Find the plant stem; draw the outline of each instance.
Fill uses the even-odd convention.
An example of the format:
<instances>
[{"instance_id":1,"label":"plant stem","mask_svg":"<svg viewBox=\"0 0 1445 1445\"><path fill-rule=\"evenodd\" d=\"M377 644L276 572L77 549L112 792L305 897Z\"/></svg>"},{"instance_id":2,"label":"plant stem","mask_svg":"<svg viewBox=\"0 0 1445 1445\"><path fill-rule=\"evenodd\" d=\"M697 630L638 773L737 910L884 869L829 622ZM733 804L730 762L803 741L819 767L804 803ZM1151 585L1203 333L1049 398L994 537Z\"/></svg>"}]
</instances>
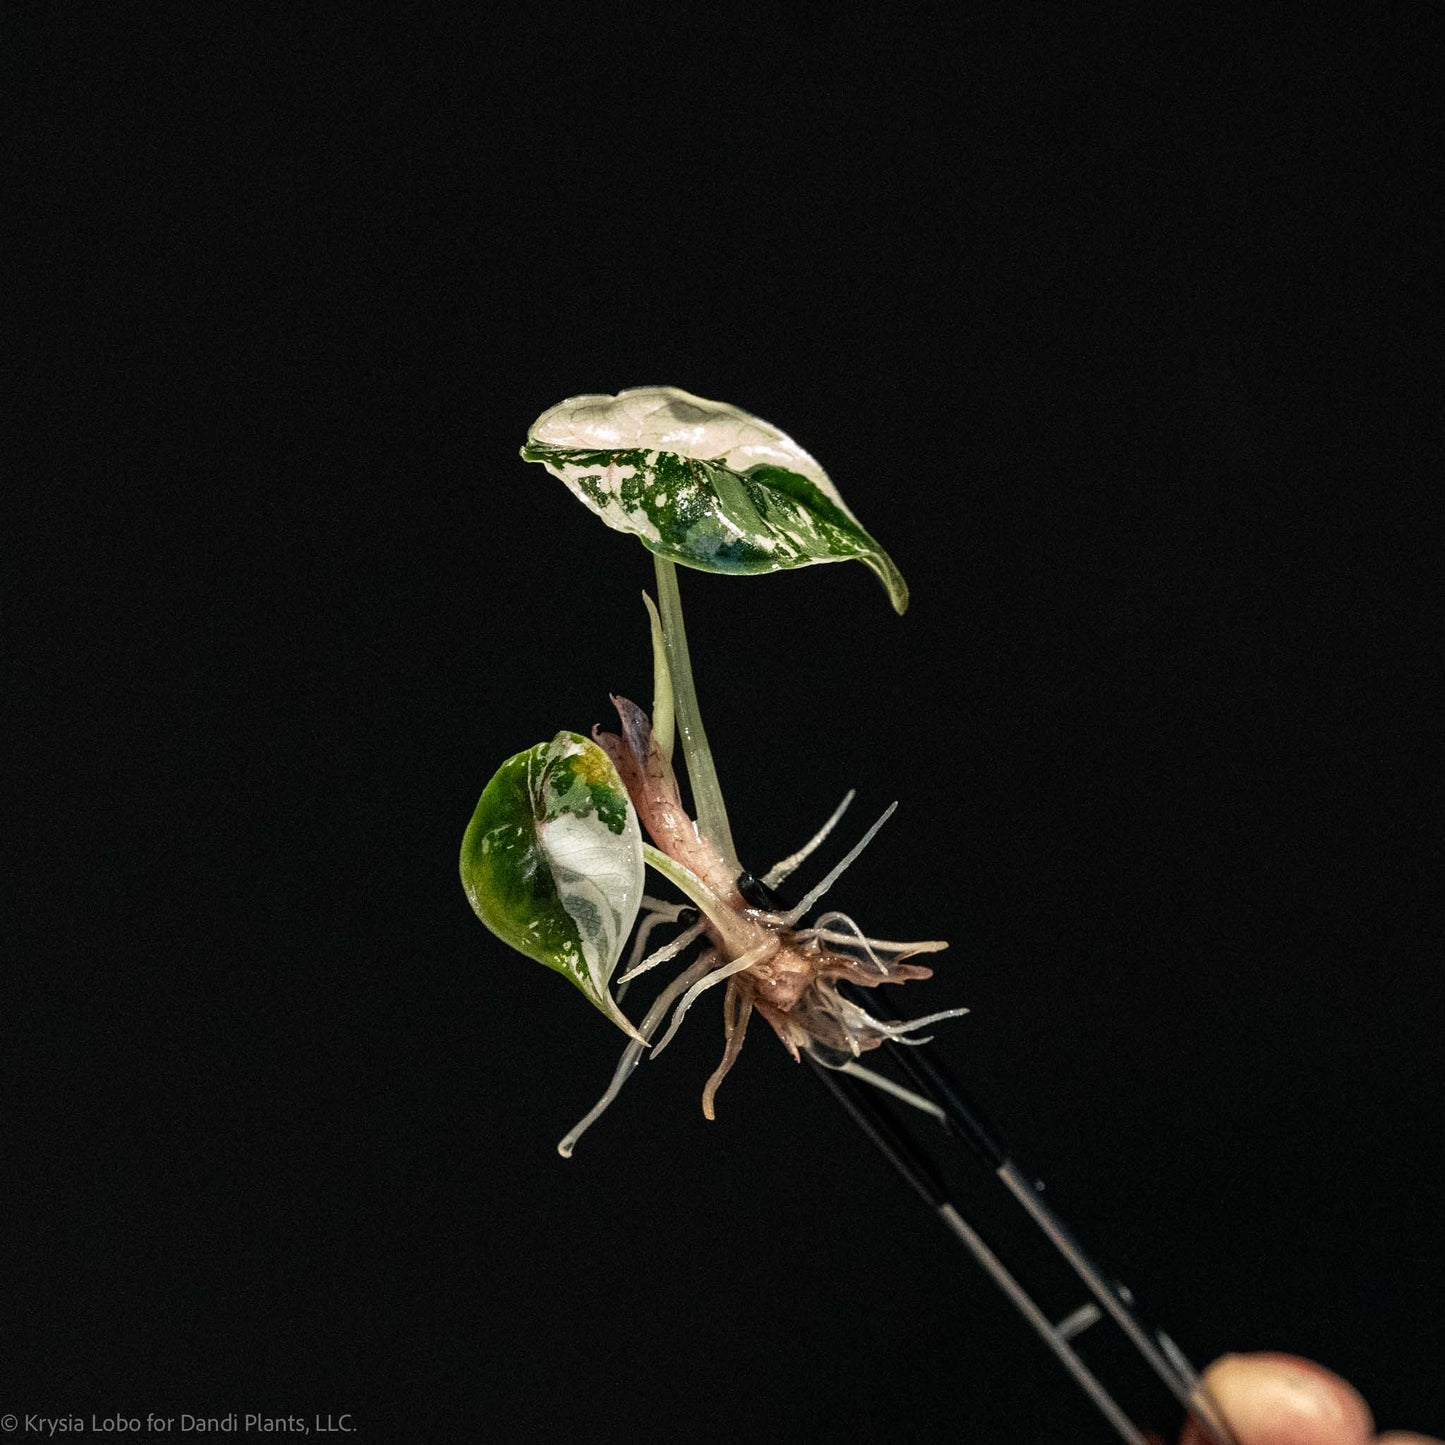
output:
<instances>
[{"instance_id":1,"label":"plant stem","mask_svg":"<svg viewBox=\"0 0 1445 1445\"><path fill-rule=\"evenodd\" d=\"M742 952L756 944L758 931L750 927L687 868L648 843L643 843L643 854L645 862L679 889L712 923L730 950Z\"/></svg>"},{"instance_id":2,"label":"plant stem","mask_svg":"<svg viewBox=\"0 0 1445 1445\"><path fill-rule=\"evenodd\" d=\"M643 599L649 616L654 668L654 688L651 720L653 735L664 758L671 764L674 741L674 716L673 693L661 620L656 606L644 590Z\"/></svg>"},{"instance_id":3,"label":"plant stem","mask_svg":"<svg viewBox=\"0 0 1445 1445\"><path fill-rule=\"evenodd\" d=\"M672 561L654 554L663 635L672 686L677 730L680 735L699 828L734 869L739 866L714 762L699 712L682 613L676 567Z\"/></svg>"}]
</instances>

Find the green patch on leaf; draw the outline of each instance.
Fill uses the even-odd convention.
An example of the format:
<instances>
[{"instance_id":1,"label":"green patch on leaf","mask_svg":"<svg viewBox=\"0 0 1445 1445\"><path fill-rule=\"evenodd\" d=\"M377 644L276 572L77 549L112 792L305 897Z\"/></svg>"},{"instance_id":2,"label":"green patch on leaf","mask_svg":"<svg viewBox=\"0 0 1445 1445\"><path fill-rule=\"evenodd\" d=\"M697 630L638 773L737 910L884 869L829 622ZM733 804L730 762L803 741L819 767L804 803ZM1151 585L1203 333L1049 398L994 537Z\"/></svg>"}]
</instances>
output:
<instances>
[{"instance_id":1,"label":"green patch on leaf","mask_svg":"<svg viewBox=\"0 0 1445 1445\"><path fill-rule=\"evenodd\" d=\"M602 1011L629 1034L637 1035L610 995L609 985L640 906L643 890L642 838L635 812L611 760L593 741L566 731L504 762L485 789L463 838L459 868L464 888L475 913L503 942L569 978Z\"/></svg>"}]
</instances>

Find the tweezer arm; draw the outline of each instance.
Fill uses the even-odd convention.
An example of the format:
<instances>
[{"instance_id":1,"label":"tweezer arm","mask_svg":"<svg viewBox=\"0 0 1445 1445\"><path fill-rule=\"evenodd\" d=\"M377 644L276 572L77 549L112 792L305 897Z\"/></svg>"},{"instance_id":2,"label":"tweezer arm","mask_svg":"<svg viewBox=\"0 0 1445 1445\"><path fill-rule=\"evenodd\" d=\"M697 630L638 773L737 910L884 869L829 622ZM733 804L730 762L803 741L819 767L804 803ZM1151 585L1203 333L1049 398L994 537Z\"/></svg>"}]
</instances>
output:
<instances>
[{"instance_id":1,"label":"tweezer arm","mask_svg":"<svg viewBox=\"0 0 1445 1445\"><path fill-rule=\"evenodd\" d=\"M1237 1444L1191 1365L1166 1334L1146 1328L1134 1311L1128 1291L1102 1273L1081 1249L1066 1225L1040 1196L1041 1186L1024 1174L1012 1160L999 1135L925 1047L888 1046L912 1085L937 1108L947 1130L999 1179L1057 1255L1063 1259L1092 1296L1062 1318L1053 1321L955 1206L935 1165L867 1084L828 1068L810 1056L808 1062L849 1115L970 1252L1128 1445L1158 1445L1164 1437L1131 1415L1073 1346L1075 1338L1108 1317L1152 1374L1177 1401L1179 1426L1191 1416L1213 1445Z\"/></svg>"},{"instance_id":2,"label":"tweezer arm","mask_svg":"<svg viewBox=\"0 0 1445 1445\"><path fill-rule=\"evenodd\" d=\"M1192 1365L1164 1332L1145 1328L1132 1307L1132 1297L1123 1286L1105 1276L1079 1247L1069 1229L1040 1196L1042 1185L1021 1173L996 1131L925 1045L904 1046L894 1042L886 1047L919 1094L932 1104L947 1131L1000 1181L1057 1254L1093 1296L1055 1322L952 1203L940 1172L868 1085L805 1054L811 1067L849 1115L973 1255L1128 1445L1172 1445L1186 1419L1192 1419L1212 1445L1238 1445ZM1155 1380L1162 1384L1178 1409L1167 1438L1159 1433L1158 1422L1125 1409L1073 1346L1075 1338L1109 1318ZM738 879L739 890L758 907L781 908L781 902L762 881L745 872ZM860 1008L881 1017L886 989L862 990L844 987L850 999Z\"/></svg>"},{"instance_id":3,"label":"tweezer arm","mask_svg":"<svg viewBox=\"0 0 1445 1445\"><path fill-rule=\"evenodd\" d=\"M1151 1445L1069 1343L1072 1336L1097 1319L1097 1308L1090 1317L1079 1311L1053 1324L977 1233L966 1222L949 1199L931 1165L872 1096L866 1085L830 1070L808 1056L811 1067L855 1122L963 1243L1129 1445Z\"/></svg>"},{"instance_id":4,"label":"tweezer arm","mask_svg":"<svg viewBox=\"0 0 1445 1445\"><path fill-rule=\"evenodd\" d=\"M1096 1303L1086 1304L1059 1327L1089 1312L1088 1318L1072 1330L1076 1334L1099 1318L1099 1306L1111 1316L1157 1377L1218 1445L1235 1445L1234 1438L1187 1359L1167 1335L1146 1328L1131 1307L1127 1292L1095 1267L1064 1222L1041 1196L1041 1186L1021 1171L977 1105L959 1087L926 1045L908 1048L893 1044L889 1049L910 1081L942 1110L946 1129L989 1166L1092 1294Z\"/></svg>"}]
</instances>

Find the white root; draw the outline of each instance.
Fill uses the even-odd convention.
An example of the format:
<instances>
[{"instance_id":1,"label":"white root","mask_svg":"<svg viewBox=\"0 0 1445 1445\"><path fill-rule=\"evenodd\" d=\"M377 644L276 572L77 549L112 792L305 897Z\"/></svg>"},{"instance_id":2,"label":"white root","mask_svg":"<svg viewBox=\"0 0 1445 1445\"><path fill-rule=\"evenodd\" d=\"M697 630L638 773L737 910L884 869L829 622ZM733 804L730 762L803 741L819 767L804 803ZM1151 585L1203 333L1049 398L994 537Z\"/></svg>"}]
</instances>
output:
<instances>
[{"instance_id":1,"label":"white root","mask_svg":"<svg viewBox=\"0 0 1445 1445\"><path fill-rule=\"evenodd\" d=\"M625 1048L606 1092L586 1115L557 1145L558 1153L565 1158L570 1158L580 1137L605 1111L617 1096L636 1066L646 1045L632 1039ZM699 978L705 975L715 964L716 954L710 949L667 986L654 1002L637 1030L649 1039L675 999Z\"/></svg>"},{"instance_id":2,"label":"white root","mask_svg":"<svg viewBox=\"0 0 1445 1445\"><path fill-rule=\"evenodd\" d=\"M971 1011L966 1008L948 1009L901 1022L886 1022L876 1018L865 1010L845 1000L841 1000L843 1018L852 1027L906 1044L922 1044L932 1040L908 1037L918 1029L948 1019L964 1016Z\"/></svg>"},{"instance_id":3,"label":"white root","mask_svg":"<svg viewBox=\"0 0 1445 1445\"><path fill-rule=\"evenodd\" d=\"M669 1026L662 1038L652 1049L652 1057L656 1058L667 1045L677 1031L683 1018L698 996L709 988L753 966L775 952L778 946L776 938L769 938L736 959L716 969L691 985L676 1010Z\"/></svg>"},{"instance_id":4,"label":"white root","mask_svg":"<svg viewBox=\"0 0 1445 1445\"><path fill-rule=\"evenodd\" d=\"M791 928L804 916L861 853L897 808L896 801L888 807L881 816L845 856L795 907L787 912L776 916L783 926Z\"/></svg>"},{"instance_id":5,"label":"white root","mask_svg":"<svg viewBox=\"0 0 1445 1445\"><path fill-rule=\"evenodd\" d=\"M635 978L649 970L676 957L695 941L704 931L707 923L700 919L667 944L654 951L643 961L632 964L629 969L619 980L619 998L622 988Z\"/></svg>"},{"instance_id":6,"label":"white root","mask_svg":"<svg viewBox=\"0 0 1445 1445\"><path fill-rule=\"evenodd\" d=\"M626 970L618 981L616 997L620 1004L625 994L628 981L638 969L639 962L643 956L647 941L654 930L660 923L677 921L685 913L691 911L690 905L675 904L654 899L644 895L641 906L646 912L640 924Z\"/></svg>"},{"instance_id":7,"label":"white root","mask_svg":"<svg viewBox=\"0 0 1445 1445\"><path fill-rule=\"evenodd\" d=\"M798 868L830 834L856 796L856 791L850 789L823 827L799 850L776 864L760 880L770 889L775 888Z\"/></svg>"},{"instance_id":8,"label":"white root","mask_svg":"<svg viewBox=\"0 0 1445 1445\"><path fill-rule=\"evenodd\" d=\"M683 913L690 912L693 906L689 903L676 903L654 898L649 895L644 895L639 906L647 912L661 915L668 921L677 921Z\"/></svg>"},{"instance_id":9,"label":"white root","mask_svg":"<svg viewBox=\"0 0 1445 1445\"><path fill-rule=\"evenodd\" d=\"M929 1115L946 1124L946 1115L938 1105L925 1097L886 1077L855 1062L848 1061L841 1064L829 1064L814 1052L812 1056L825 1066L835 1071L855 1077Z\"/></svg>"},{"instance_id":10,"label":"white root","mask_svg":"<svg viewBox=\"0 0 1445 1445\"><path fill-rule=\"evenodd\" d=\"M941 952L949 946L946 941L936 940L913 942L903 942L863 937L856 933L857 925L853 925L855 932L841 932L822 926L823 918L833 915L825 915L818 920L818 924L800 932L799 937L805 941L816 940L821 943L839 945L856 945L860 942L876 953L895 955Z\"/></svg>"},{"instance_id":11,"label":"white root","mask_svg":"<svg viewBox=\"0 0 1445 1445\"><path fill-rule=\"evenodd\" d=\"M861 948L868 962L882 975L886 977L888 972L886 965L881 961L870 942L862 933L855 921L850 916L838 911L829 911L817 919L813 928L806 931L812 939L834 941ZM834 932L831 925L837 925L840 932Z\"/></svg>"}]
</instances>

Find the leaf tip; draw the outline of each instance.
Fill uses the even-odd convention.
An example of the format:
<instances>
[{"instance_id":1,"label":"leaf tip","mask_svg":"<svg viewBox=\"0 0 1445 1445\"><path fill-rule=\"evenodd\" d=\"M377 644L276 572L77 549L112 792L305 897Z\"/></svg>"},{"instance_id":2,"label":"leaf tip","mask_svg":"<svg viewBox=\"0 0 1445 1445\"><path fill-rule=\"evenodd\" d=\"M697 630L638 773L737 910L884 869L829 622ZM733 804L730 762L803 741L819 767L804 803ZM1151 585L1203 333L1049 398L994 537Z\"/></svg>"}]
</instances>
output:
<instances>
[{"instance_id":1,"label":"leaf tip","mask_svg":"<svg viewBox=\"0 0 1445 1445\"><path fill-rule=\"evenodd\" d=\"M861 558L876 574L884 587L894 611L900 616L906 613L910 599L910 588L890 556L880 548L877 552L865 555Z\"/></svg>"},{"instance_id":2,"label":"leaf tip","mask_svg":"<svg viewBox=\"0 0 1445 1445\"><path fill-rule=\"evenodd\" d=\"M650 1041L632 1023L621 1010L610 994L604 994L599 998L592 999L608 1019L615 1024L634 1041L646 1047Z\"/></svg>"}]
</instances>

